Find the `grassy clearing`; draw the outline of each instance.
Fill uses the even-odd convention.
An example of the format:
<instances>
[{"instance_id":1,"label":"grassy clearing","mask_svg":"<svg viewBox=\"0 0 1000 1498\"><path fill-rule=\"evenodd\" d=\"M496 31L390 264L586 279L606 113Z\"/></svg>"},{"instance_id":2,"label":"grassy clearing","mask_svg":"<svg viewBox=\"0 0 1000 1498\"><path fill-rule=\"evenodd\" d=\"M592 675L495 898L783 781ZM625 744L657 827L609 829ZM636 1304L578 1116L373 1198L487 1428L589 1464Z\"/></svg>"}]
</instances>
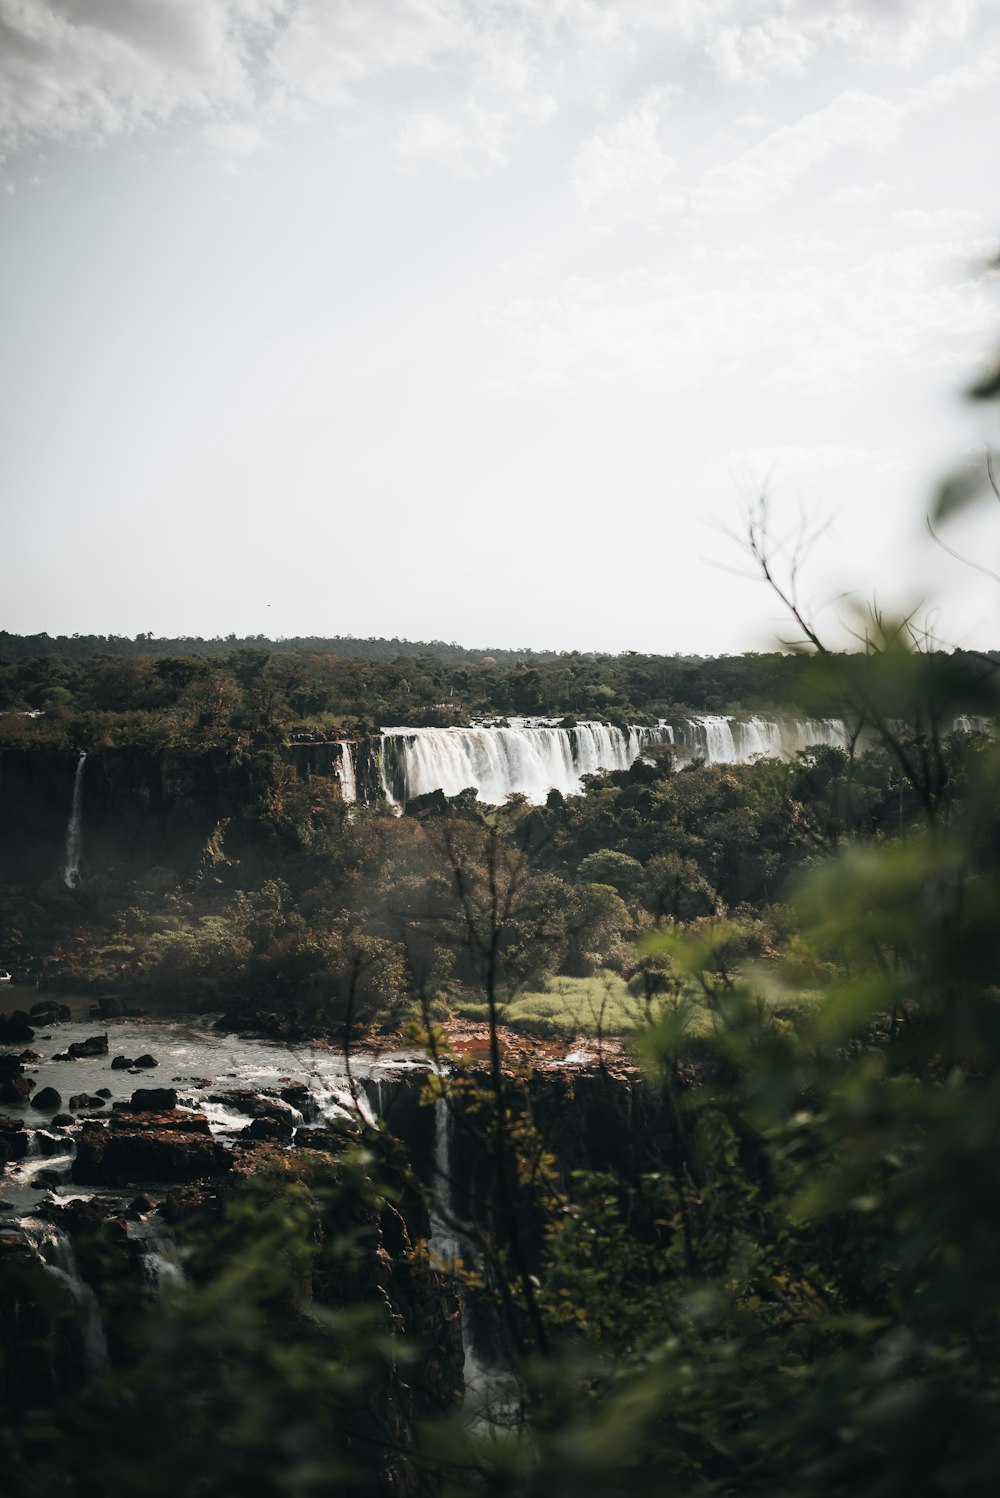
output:
<instances>
[{"instance_id":1,"label":"grassy clearing","mask_svg":"<svg viewBox=\"0 0 1000 1498\"><path fill-rule=\"evenodd\" d=\"M571 1038L577 1035L627 1035L645 1024L647 1017L644 1000L629 993L625 981L616 973L605 970L587 977L554 977L539 991L518 993L504 1002L500 1014L501 1022L520 1032L545 1038ZM765 1001L778 1015L792 1021L809 1014L823 998L816 990L776 996ZM690 1034L708 1033L713 1023L707 1010L696 1005L690 1021ZM458 1011L463 1018L483 1022L489 1018L486 1003L462 1002Z\"/></svg>"}]
</instances>

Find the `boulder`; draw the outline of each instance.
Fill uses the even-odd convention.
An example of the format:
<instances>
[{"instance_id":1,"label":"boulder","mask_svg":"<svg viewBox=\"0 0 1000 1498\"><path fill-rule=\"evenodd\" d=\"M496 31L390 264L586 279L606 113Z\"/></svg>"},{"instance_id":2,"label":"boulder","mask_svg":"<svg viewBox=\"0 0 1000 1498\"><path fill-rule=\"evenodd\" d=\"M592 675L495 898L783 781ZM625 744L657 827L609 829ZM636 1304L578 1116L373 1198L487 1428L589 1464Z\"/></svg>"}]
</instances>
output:
<instances>
[{"instance_id":1,"label":"boulder","mask_svg":"<svg viewBox=\"0 0 1000 1498\"><path fill-rule=\"evenodd\" d=\"M157 1202L146 1193L141 1193L129 1204L129 1211L138 1216L143 1216L156 1210Z\"/></svg>"},{"instance_id":2,"label":"boulder","mask_svg":"<svg viewBox=\"0 0 1000 1498\"><path fill-rule=\"evenodd\" d=\"M110 1088L105 1087L97 1089L97 1095L103 1099L110 1099L112 1096L112 1092Z\"/></svg>"},{"instance_id":3,"label":"boulder","mask_svg":"<svg viewBox=\"0 0 1000 1498\"><path fill-rule=\"evenodd\" d=\"M0 1103L13 1104L26 1102L35 1086L34 1080L22 1075L14 1074L5 1074L0 1079Z\"/></svg>"},{"instance_id":4,"label":"boulder","mask_svg":"<svg viewBox=\"0 0 1000 1498\"><path fill-rule=\"evenodd\" d=\"M86 1108L100 1108L104 1106L105 1099L95 1095L81 1093L70 1096L68 1107L73 1111Z\"/></svg>"},{"instance_id":5,"label":"boulder","mask_svg":"<svg viewBox=\"0 0 1000 1498\"><path fill-rule=\"evenodd\" d=\"M78 1183L122 1187L136 1181L152 1180L173 1183L191 1183L227 1172L232 1166L232 1155L212 1138L205 1119L205 1133L164 1126L162 1116L151 1115L140 1124L138 1119L130 1119L132 1127L124 1127L126 1116L118 1114L117 1125L105 1130L98 1125L88 1125L80 1135L73 1167L73 1180Z\"/></svg>"},{"instance_id":6,"label":"boulder","mask_svg":"<svg viewBox=\"0 0 1000 1498\"><path fill-rule=\"evenodd\" d=\"M24 1011L17 1010L9 1015L0 1014L0 1043L24 1043L32 1041L35 1037L35 1032L31 1025L29 1015Z\"/></svg>"},{"instance_id":7,"label":"boulder","mask_svg":"<svg viewBox=\"0 0 1000 1498\"><path fill-rule=\"evenodd\" d=\"M29 1135L24 1129L23 1120L0 1117L0 1168L12 1160L19 1160L26 1155L29 1143Z\"/></svg>"},{"instance_id":8,"label":"boulder","mask_svg":"<svg viewBox=\"0 0 1000 1498\"><path fill-rule=\"evenodd\" d=\"M51 1121L52 1125L58 1127L67 1127L75 1124L76 1120L70 1113L60 1112L55 1115Z\"/></svg>"},{"instance_id":9,"label":"boulder","mask_svg":"<svg viewBox=\"0 0 1000 1498\"><path fill-rule=\"evenodd\" d=\"M35 1062L41 1061L43 1058L41 1054L29 1048L27 1048L20 1053L19 1058L22 1063Z\"/></svg>"},{"instance_id":10,"label":"boulder","mask_svg":"<svg viewBox=\"0 0 1000 1498\"><path fill-rule=\"evenodd\" d=\"M266 1140L278 1142L291 1140L294 1126L290 1112L276 1103L268 1112L260 1112L252 1121L248 1129L244 1131L245 1136L254 1140Z\"/></svg>"},{"instance_id":11,"label":"boulder","mask_svg":"<svg viewBox=\"0 0 1000 1498\"><path fill-rule=\"evenodd\" d=\"M318 1111L313 1097L308 1086L301 1082L291 1082L282 1086L279 1091L279 1097L292 1107L298 1110L307 1121L314 1118Z\"/></svg>"},{"instance_id":12,"label":"boulder","mask_svg":"<svg viewBox=\"0 0 1000 1498\"><path fill-rule=\"evenodd\" d=\"M30 1020L34 1023L45 1025L69 1021L72 1017L71 1008L51 1000L37 1002L31 1006L29 1013Z\"/></svg>"},{"instance_id":13,"label":"boulder","mask_svg":"<svg viewBox=\"0 0 1000 1498\"><path fill-rule=\"evenodd\" d=\"M151 1054L145 1054L135 1059L133 1064L135 1068L140 1068L145 1069L157 1067L159 1063Z\"/></svg>"},{"instance_id":14,"label":"boulder","mask_svg":"<svg viewBox=\"0 0 1000 1498\"><path fill-rule=\"evenodd\" d=\"M0 1055L0 1077L11 1074L23 1072L23 1056L15 1053L4 1053Z\"/></svg>"},{"instance_id":15,"label":"boulder","mask_svg":"<svg viewBox=\"0 0 1000 1498\"><path fill-rule=\"evenodd\" d=\"M53 1087L44 1087L31 1099L31 1105L40 1111L54 1113L62 1108L62 1100L60 1094Z\"/></svg>"},{"instance_id":16,"label":"boulder","mask_svg":"<svg viewBox=\"0 0 1000 1498\"><path fill-rule=\"evenodd\" d=\"M58 1062L64 1062L76 1059L68 1052L61 1052L53 1055L51 1060Z\"/></svg>"},{"instance_id":17,"label":"boulder","mask_svg":"<svg viewBox=\"0 0 1000 1498\"><path fill-rule=\"evenodd\" d=\"M176 1109L178 1099L176 1090L169 1088L134 1089L128 1106L133 1113L161 1113Z\"/></svg>"},{"instance_id":18,"label":"boulder","mask_svg":"<svg viewBox=\"0 0 1000 1498\"><path fill-rule=\"evenodd\" d=\"M133 1060L122 1055L117 1055L112 1059L111 1066L111 1070L122 1070L131 1069L134 1065Z\"/></svg>"},{"instance_id":19,"label":"boulder","mask_svg":"<svg viewBox=\"0 0 1000 1498\"><path fill-rule=\"evenodd\" d=\"M90 1037L85 1040L71 1044L68 1048L68 1054L75 1058L93 1057L108 1054L108 1038L107 1033Z\"/></svg>"}]
</instances>

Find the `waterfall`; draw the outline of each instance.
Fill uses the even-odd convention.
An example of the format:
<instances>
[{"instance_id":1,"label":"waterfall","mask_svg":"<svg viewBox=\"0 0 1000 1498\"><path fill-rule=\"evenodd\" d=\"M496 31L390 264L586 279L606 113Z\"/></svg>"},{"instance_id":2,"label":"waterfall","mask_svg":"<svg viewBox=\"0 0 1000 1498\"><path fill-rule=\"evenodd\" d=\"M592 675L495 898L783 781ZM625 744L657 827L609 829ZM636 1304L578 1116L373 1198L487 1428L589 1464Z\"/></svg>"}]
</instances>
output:
<instances>
[{"instance_id":1,"label":"waterfall","mask_svg":"<svg viewBox=\"0 0 1000 1498\"><path fill-rule=\"evenodd\" d=\"M787 719L704 714L647 726L633 726L626 730L597 722L583 722L569 728L531 720L516 720L506 726L486 725L440 728L386 728L381 737L380 764L383 793L389 802L400 807L415 797L438 790L451 797L472 786L484 804L501 804L511 793L521 793L533 804L542 804L552 788L566 795L581 794L583 776L601 772L628 769L649 746L671 743L712 764L746 762L759 755L790 760L798 750L817 744L846 747L846 726L838 719Z\"/></svg>"},{"instance_id":2,"label":"waterfall","mask_svg":"<svg viewBox=\"0 0 1000 1498\"><path fill-rule=\"evenodd\" d=\"M338 764L335 773L340 785L341 797L345 803L354 803L357 799L357 790L355 769L351 743L347 741L338 741L338 747L340 752Z\"/></svg>"},{"instance_id":3,"label":"waterfall","mask_svg":"<svg viewBox=\"0 0 1000 1498\"><path fill-rule=\"evenodd\" d=\"M146 1293L153 1298L159 1298L166 1290L183 1286L187 1282L183 1268L177 1256L175 1244L171 1238L163 1236L154 1223L145 1221L127 1223L127 1235L134 1249Z\"/></svg>"},{"instance_id":4,"label":"waterfall","mask_svg":"<svg viewBox=\"0 0 1000 1498\"><path fill-rule=\"evenodd\" d=\"M434 1189L436 1202L440 1204L441 1215L432 1211L429 1244L430 1251L444 1264L451 1266L457 1258L462 1258L460 1240L444 1218L454 1219L452 1187L451 1133L451 1112L447 1097L443 1095L434 1100ZM463 1314L463 1340L465 1318Z\"/></svg>"},{"instance_id":5,"label":"waterfall","mask_svg":"<svg viewBox=\"0 0 1000 1498\"><path fill-rule=\"evenodd\" d=\"M847 743L847 731L842 719L763 718L755 715L742 720L730 715L699 715L678 722L676 743L710 764L748 762L757 756L790 760L798 752L816 744L844 749Z\"/></svg>"},{"instance_id":6,"label":"waterfall","mask_svg":"<svg viewBox=\"0 0 1000 1498\"><path fill-rule=\"evenodd\" d=\"M47 1271L65 1288L77 1308L81 1338L88 1368L94 1373L108 1367L109 1355L98 1302L93 1290L80 1276L71 1239L59 1228L52 1224L46 1224L41 1229L37 1248Z\"/></svg>"},{"instance_id":7,"label":"waterfall","mask_svg":"<svg viewBox=\"0 0 1000 1498\"><path fill-rule=\"evenodd\" d=\"M83 780L86 758L86 752L82 750L77 763L74 780L71 809L66 836L66 862L63 872L64 882L69 889L76 888L80 881L79 867L82 848L82 829Z\"/></svg>"},{"instance_id":8,"label":"waterfall","mask_svg":"<svg viewBox=\"0 0 1000 1498\"><path fill-rule=\"evenodd\" d=\"M598 722L583 722L569 729L548 724L515 721L508 726L477 726L465 728L390 728L383 731L381 754L382 785L387 800L398 805L431 791L440 790L450 797L472 786L485 804L501 804L511 793L519 793L535 804L542 804L552 788L566 795L581 794L583 776L603 771L627 769L647 744L670 742L672 735L665 725L626 731Z\"/></svg>"}]
</instances>

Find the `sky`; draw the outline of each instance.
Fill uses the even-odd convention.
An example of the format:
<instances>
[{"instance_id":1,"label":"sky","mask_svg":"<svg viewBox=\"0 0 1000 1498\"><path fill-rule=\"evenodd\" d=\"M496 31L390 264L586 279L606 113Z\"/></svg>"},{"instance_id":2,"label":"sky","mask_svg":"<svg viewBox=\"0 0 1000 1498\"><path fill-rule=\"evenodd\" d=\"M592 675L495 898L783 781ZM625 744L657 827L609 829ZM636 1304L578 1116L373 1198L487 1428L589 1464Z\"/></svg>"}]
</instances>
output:
<instances>
[{"instance_id":1,"label":"sky","mask_svg":"<svg viewBox=\"0 0 1000 1498\"><path fill-rule=\"evenodd\" d=\"M768 648L795 633L740 544L749 505L766 493L776 536L822 532L800 569L801 601L832 643L847 641L868 607L918 611L944 646L1000 647L1000 585L932 543L924 519L943 474L981 461L996 425L962 393L1000 344L1000 191L1000 0L0 0L0 627L23 633L381 635L508 647L713 653ZM1000 513L980 506L941 534L980 566L1000 566Z\"/></svg>"}]
</instances>

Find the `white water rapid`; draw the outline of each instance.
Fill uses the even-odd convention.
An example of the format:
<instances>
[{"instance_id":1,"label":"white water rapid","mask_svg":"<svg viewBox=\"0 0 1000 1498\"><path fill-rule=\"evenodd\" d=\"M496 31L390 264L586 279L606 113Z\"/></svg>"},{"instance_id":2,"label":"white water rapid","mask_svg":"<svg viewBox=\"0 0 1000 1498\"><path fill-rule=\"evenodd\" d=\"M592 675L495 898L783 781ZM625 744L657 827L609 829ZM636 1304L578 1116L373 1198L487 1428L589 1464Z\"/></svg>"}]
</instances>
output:
<instances>
[{"instance_id":1,"label":"white water rapid","mask_svg":"<svg viewBox=\"0 0 1000 1498\"><path fill-rule=\"evenodd\" d=\"M75 772L71 808L66 837L66 861L63 873L64 882L69 889L76 888L80 881L79 867L82 848L82 820L84 768L87 756L85 751L80 753Z\"/></svg>"},{"instance_id":2,"label":"white water rapid","mask_svg":"<svg viewBox=\"0 0 1000 1498\"><path fill-rule=\"evenodd\" d=\"M425 728L390 727L382 732L381 775L385 798L398 807L417 796L440 789L448 797L473 786L484 804L500 804L512 793L524 794L530 802L541 805L552 788L567 796L581 793L583 776L604 771L627 769L651 745L671 743L710 763L738 763L760 755L785 759L814 744L846 746L846 729L839 719L771 719L754 716L744 719L720 715L702 715L624 729L596 722L582 722L571 728L529 720L513 720L508 726L484 725L469 727Z\"/></svg>"}]
</instances>

